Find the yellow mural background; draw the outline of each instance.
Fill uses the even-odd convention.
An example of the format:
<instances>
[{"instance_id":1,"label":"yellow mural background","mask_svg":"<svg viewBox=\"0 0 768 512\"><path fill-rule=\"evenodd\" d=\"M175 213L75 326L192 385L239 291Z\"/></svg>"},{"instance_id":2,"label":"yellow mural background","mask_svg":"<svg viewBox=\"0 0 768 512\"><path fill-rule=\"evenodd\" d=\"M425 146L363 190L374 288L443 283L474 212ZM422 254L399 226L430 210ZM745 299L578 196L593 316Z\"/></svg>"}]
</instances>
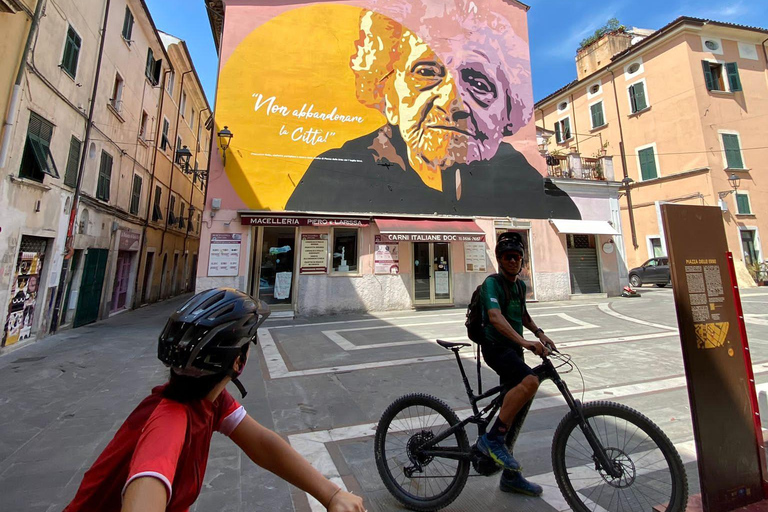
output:
<instances>
[{"instance_id":1,"label":"yellow mural background","mask_svg":"<svg viewBox=\"0 0 768 512\"><path fill-rule=\"evenodd\" d=\"M292 10L275 17L257 28L242 41L221 70L217 100L217 131L227 125L234 135L227 153L226 173L236 192L250 209L282 210L297 184L315 157L328 150L340 147L347 141L371 132L387 122L382 114L359 103L355 95L355 80L349 64L359 33L360 8L343 5L314 5ZM290 113L301 110L304 104L313 104L313 112L328 113L337 108L337 114L363 117L363 123L351 122L345 123L314 119L298 119L292 115L284 116L278 113L266 114L267 103L257 112L253 111L257 99L252 95L260 93L266 98L275 97L275 105L286 106ZM325 141L314 145L291 141L291 135L297 127L336 132ZM279 135L284 124L288 135ZM251 153L289 156L256 156Z\"/></svg>"}]
</instances>

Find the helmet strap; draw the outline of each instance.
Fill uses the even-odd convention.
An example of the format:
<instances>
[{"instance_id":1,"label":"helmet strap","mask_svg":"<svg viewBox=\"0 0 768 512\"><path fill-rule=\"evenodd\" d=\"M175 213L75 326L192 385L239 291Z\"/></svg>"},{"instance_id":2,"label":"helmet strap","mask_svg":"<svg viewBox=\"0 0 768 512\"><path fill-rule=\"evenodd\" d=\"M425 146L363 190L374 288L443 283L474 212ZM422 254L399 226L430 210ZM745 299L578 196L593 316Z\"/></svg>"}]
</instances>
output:
<instances>
[{"instance_id":1,"label":"helmet strap","mask_svg":"<svg viewBox=\"0 0 768 512\"><path fill-rule=\"evenodd\" d=\"M240 381L238 377L239 377L238 373L231 369L227 371L227 375L231 377L231 381L234 383L240 393L243 399L247 394L246 390Z\"/></svg>"}]
</instances>

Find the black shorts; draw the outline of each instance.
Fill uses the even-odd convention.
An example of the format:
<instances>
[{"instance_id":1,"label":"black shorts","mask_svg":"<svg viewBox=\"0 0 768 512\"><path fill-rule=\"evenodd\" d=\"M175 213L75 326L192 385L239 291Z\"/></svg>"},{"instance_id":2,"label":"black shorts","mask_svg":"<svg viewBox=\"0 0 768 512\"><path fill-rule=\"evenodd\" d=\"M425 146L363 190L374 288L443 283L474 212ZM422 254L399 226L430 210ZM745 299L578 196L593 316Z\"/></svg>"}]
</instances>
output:
<instances>
[{"instance_id":1,"label":"black shorts","mask_svg":"<svg viewBox=\"0 0 768 512\"><path fill-rule=\"evenodd\" d=\"M516 346L510 340L509 344L487 342L482 345L482 354L486 362L500 377L500 384L510 389L521 383L523 379L530 375L536 375L532 369L525 362L523 356L523 351L522 347Z\"/></svg>"}]
</instances>

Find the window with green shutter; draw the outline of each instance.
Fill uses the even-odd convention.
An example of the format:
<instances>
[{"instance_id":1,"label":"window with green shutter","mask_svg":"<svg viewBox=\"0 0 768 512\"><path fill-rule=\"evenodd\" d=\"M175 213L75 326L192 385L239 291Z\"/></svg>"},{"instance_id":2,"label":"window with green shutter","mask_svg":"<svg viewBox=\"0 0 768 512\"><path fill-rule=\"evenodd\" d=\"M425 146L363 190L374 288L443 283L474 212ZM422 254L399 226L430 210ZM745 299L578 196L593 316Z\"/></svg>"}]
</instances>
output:
<instances>
[{"instance_id":1,"label":"window with green shutter","mask_svg":"<svg viewBox=\"0 0 768 512\"><path fill-rule=\"evenodd\" d=\"M126 6L124 21L124 23L122 31L122 35L125 41L129 43L131 42L132 31L134 23L134 18L128 6Z\"/></svg>"},{"instance_id":2,"label":"window with green shutter","mask_svg":"<svg viewBox=\"0 0 768 512\"><path fill-rule=\"evenodd\" d=\"M30 112L30 118L28 126L28 130L19 175L21 177L31 179L39 182L43 182L45 173L54 178L59 178L59 174L50 151L50 143L52 138L53 128L52 124L34 112Z\"/></svg>"},{"instance_id":3,"label":"window with green shutter","mask_svg":"<svg viewBox=\"0 0 768 512\"><path fill-rule=\"evenodd\" d=\"M656 166L654 151L653 147L649 147L638 151L638 156L640 165L641 177L643 181L656 178L658 177L658 172Z\"/></svg>"},{"instance_id":4,"label":"window with green shutter","mask_svg":"<svg viewBox=\"0 0 768 512\"><path fill-rule=\"evenodd\" d=\"M66 37L65 47L61 65L61 68L69 74L74 79L76 75L77 67L82 40L72 26L69 26Z\"/></svg>"},{"instance_id":5,"label":"window with green shutter","mask_svg":"<svg viewBox=\"0 0 768 512\"><path fill-rule=\"evenodd\" d=\"M96 198L105 201L109 201L110 195L111 175L113 163L113 157L104 151L102 151L97 185Z\"/></svg>"},{"instance_id":6,"label":"window with green shutter","mask_svg":"<svg viewBox=\"0 0 768 512\"><path fill-rule=\"evenodd\" d=\"M744 169L738 135L732 134L722 134L723 144L725 151L727 168L734 169Z\"/></svg>"},{"instance_id":7,"label":"window with green shutter","mask_svg":"<svg viewBox=\"0 0 768 512\"><path fill-rule=\"evenodd\" d=\"M727 73L730 90L731 92L742 91L742 86L740 80L737 63L733 62L725 65Z\"/></svg>"},{"instance_id":8,"label":"window with green shutter","mask_svg":"<svg viewBox=\"0 0 768 512\"><path fill-rule=\"evenodd\" d=\"M752 214L751 207L748 194L742 193L736 193L737 213L740 214Z\"/></svg>"},{"instance_id":9,"label":"window with green shutter","mask_svg":"<svg viewBox=\"0 0 768 512\"><path fill-rule=\"evenodd\" d=\"M130 207L130 214L137 215L139 211L141 194L142 186L142 178L138 175L134 175L132 187L132 191Z\"/></svg>"},{"instance_id":10,"label":"window with green shutter","mask_svg":"<svg viewBox=\"0 0 768 512\"><path fill-rule=\"evenodd\" d=\"M153 211L152 216L152 220L157 222L163 219L161 206L160 206L162 194L162 190L160 186L156 186L154 198Z\"/></svg>"},{"instance_id":11,"label":"window with green shutter","mask_svg":"<svg viewBox=\"0 0 768 512\"><path fill-rule=\"evenodd\" d=\"M605 124L604 116L603 105L602 101L590 106L591 115L592 129L596 128L601 127Z\"/></svg>"},{"instance_id":12,"label":"window with green shutter","mask_svg":"<svg viewBox=\"0 0 768 512\"><path fill-rule=\"evenodd\" d=\"M571 138L570 118L566 116L566 118L562 120L563 126L562 125L562 130L563 140L567 140Z\"/></svg>"},{"instance_id":13,"label":"window with green shutter","mask_svg":"<svg viewBox=\"0 0 768 512\"><path fill-rule=\"evenodd\" d=\"M556 140L558 143L562 142L562 137L560 128L560 124L561 123L557 122L555 124L555 132Z\"/></svg>"},{"instance_id":14,"label":"window with green shutter","mask_svg":"<svg viewBox=\"0 0 768 512\"><path fill-rule=\"evenodd\" d=\"M80 155L82 144L76 137L72 136L71 139L64 180L64 184L71 187L76 187L77 183L77 178L79 166Z\"/></svg>"},{"instance_id":15,"label":"window with green shutter","mask_svg":"<svg viewBox=\"0 0 768 512\"><path fill-rule=\"evenodd\" d=\"M639 82L634 84L628 88L630 99L631 112L636 113L645 109L648 107L646 97L645 91L644 82Z\"/></svg>"}]
</instances>

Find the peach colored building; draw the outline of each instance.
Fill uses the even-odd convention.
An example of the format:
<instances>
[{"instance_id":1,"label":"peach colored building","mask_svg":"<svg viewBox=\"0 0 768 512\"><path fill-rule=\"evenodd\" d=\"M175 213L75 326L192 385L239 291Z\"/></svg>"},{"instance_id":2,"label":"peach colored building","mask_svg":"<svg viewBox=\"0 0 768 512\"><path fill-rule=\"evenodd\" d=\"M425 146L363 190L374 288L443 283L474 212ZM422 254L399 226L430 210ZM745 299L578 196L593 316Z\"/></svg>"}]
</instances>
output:
<instances>
[{"instance_id":1,"label":"peach colored building","mask_svg":"<svg viewBox=\"0 0 768 512\"><path fill-rule=\"evenodd\" d=\"M766 259L760 236L768 233L768 188L759 177L768 170L768 147L765 134L765 114L768 110L768 54L765 46L768 29L744 26L682 16L655 32L634 29L613 31L576 54L577 79L535 104L536 126L554 133L543 146L548 156L550 175L569 175L568 154L586 158L608 154L616 164L617 181L623 179L621 214L628 268L639 266L650 258L667 255L659 208L663 202L721 206L728 242L742 273L755 262ZM739 186L734 194L733 185L736 178Z\"/></svg>"}]
</instances>

